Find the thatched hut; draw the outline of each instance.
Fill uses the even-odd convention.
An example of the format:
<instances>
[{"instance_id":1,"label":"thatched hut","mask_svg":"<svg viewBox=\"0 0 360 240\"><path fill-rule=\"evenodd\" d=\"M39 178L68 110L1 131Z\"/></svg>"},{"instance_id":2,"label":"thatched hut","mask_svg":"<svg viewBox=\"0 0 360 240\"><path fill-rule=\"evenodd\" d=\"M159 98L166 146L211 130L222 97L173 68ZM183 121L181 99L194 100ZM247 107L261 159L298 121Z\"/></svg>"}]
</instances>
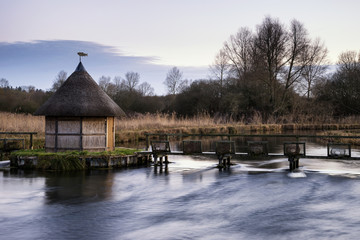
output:
<instances>
[{"instance_id":1,"label":"thatched hut","mask_svg":"<svg viewBox=\"0 0 360 240\"><path fill-rule=\"evenodd\" d=\"M46 151L54 152L70 150L89 151L97 151L114 150L115 146L115 124L114 117L122 116L126 115L123 111L98 85L88 73L81 62L80 62L75 70L62 85L35 113L35 115L44 115L46 120L45 133L45 145Z\"/></svg>"}]
</instances>

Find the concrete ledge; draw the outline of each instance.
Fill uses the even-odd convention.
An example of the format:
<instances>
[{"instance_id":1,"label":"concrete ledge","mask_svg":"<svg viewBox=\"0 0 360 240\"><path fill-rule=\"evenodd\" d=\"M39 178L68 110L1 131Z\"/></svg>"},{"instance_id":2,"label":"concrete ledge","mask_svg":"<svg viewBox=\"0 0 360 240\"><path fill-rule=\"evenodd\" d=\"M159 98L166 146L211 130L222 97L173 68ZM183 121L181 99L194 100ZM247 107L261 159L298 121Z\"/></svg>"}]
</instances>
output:
<instances>
[{"instance_id":1,"label":"concrete ledge","mask_svg":"<svg viewBox=\"0 0 360 240\"><path fill-rule=\"evenodd\" d=\"M122 156L110 156L78 157L79 161L85 161L86 168L120 168L136 166L145 166L151 163L151 154L139 153L141 154ZM10 162L10 166L13 167L31 169L37 169L39 164L39 157L35 156L17 156L11 158ZM50 157L44 161L48 160L50 161L53 159ZM44 156L40 161L43 161Z\"/></svg>"}]
</instances>

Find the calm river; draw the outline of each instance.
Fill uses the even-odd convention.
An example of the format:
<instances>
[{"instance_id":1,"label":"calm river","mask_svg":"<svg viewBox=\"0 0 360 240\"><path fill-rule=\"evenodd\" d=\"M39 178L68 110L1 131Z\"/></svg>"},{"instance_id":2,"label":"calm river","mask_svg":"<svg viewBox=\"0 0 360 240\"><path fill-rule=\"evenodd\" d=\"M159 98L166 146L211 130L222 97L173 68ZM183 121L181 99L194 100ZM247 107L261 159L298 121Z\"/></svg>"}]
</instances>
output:
<instances>
[{"instance_id":1,"label":"calm river","mask_svg":"<svg viewBox=\"0 0 360 240\"><path fill-rule=\"evenodd\" d=\"M171 162L166 170L152 167L121 170L102 170L62 174L58 173L28 172L17 170L0 170L0 239L234 239L359 239L360 232L360 162L352 161L300 159L301 172L289 173L287 159L281 158L268 161L235 161L236 165L226 170L220 170L215 167L217 159L183 156L169 156Z\"/></svg>"}]
</instances>

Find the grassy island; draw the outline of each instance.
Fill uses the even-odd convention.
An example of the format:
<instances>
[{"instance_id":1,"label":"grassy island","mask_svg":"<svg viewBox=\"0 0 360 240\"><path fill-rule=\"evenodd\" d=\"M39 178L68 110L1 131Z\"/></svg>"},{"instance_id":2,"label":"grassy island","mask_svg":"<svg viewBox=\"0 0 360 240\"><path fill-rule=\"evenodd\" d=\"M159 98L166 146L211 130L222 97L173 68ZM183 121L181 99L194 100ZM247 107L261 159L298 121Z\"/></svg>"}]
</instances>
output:
<instances>
[{"instance_id":1,"label":"grassy island","mask_svg":"<svg viewBox=\"0 0 360 240\"><path fill-rule=\"evenodd\" d=\"M117 148L113 151L94 152L80 151L70 151L53 153L47 152L43 149L29 150L20 150L11 153L11 160L12 166L18 167L22 166L24 168L32 168L44 170L66 171L79 170L83 170L93 166L103 167L118 166L125 166L129 165L127 157L130 156L137 158L137 152L140 150L125 148ZM90 164L96 160L96 164Z\"/></svg>"}]
</instances>

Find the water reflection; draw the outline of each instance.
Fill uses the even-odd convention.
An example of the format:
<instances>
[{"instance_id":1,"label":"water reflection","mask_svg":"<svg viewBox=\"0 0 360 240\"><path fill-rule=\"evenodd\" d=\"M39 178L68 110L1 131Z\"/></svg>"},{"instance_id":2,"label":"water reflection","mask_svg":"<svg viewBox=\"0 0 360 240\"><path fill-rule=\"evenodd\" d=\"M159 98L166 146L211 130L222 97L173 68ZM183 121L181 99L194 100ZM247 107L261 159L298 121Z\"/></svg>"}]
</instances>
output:
<instances>
[{"instance_id":1,"label":"water reflection","mask_svg":"<svg viewBox=\"0 0 360 240\"><path fill-rule=\"evenodd\" d=\"M46 177L45 184L45 190L46 202L50 204L62 202L64 204L80 204L84 202L84 201L88 202L101 201L108 199L112 196L113 176L112 171L106 170L94 170L90 171L61 173L63 172L51 173L50 172L51 176Z\"/></svg>"},{"instance_id":2,"label":"water reflection","mask_svg":"<svg viewBox=\"0 0 360 240\"><path fill-rule=\"evenodd\" d=\"M168 169L169 164L165 163L161 165L155 165L154 168L154 173L155 175L159 174L163 174L163 172L166 176L169 172L169 167Z\"/></svg>"}]
</instances>

